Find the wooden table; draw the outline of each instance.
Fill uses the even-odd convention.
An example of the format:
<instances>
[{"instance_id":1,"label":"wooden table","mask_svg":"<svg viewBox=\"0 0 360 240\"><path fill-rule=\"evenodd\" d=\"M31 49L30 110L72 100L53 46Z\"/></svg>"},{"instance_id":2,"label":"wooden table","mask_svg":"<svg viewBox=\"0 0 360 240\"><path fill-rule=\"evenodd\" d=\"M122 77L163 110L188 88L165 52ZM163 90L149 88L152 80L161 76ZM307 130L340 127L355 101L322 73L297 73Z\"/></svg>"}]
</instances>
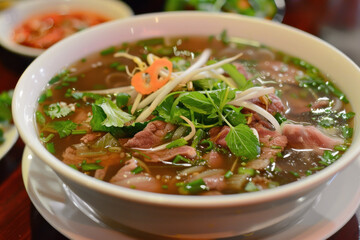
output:
<instances>
[{"instance_id":1,"label":"wooden table","mask_svg":"<svg viewBox=\"0 0 360 240\"><path fill-rule=\"evenodd\" d=\"M21 161L24 148L24 144L20 138L14 146L3 159L0 160L0 240L25 239L32 239L36 240L47 239L57 240L58 239L67 239L45 221L32 204L25 190L21 172ZM360 13L359 8L360 0L343 0L333 1L323 0L288 0L286 12L283 22L309 32L315 35L322 37L322 31L323 27L340 29L341 33L344 38L353 33L354 29L359 29L360 21L357 17ZM0 92L14 88L19 77L26 67L31 63L32 59L16 55L0 47ZM359 229L358 216L354 215L341 229L330 238L332 240L359 240ZM127 2L134 10L136 14L157 11L161 11L162 1L144 1L128 0ZM360 43L360 39L354 39L355 42Z\"/></svg>"}]
</instances>

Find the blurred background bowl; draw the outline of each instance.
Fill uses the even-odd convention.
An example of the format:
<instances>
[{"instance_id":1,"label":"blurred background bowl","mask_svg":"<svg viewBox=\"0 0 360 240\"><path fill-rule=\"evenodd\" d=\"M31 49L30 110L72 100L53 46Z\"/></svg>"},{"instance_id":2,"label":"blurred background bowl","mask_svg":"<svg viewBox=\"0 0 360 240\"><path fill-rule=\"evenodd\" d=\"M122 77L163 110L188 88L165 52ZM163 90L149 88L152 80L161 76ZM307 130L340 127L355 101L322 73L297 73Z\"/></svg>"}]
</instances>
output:
<instances>
[{"instance_id":1,"label":"blurred background bowl","mask_svg":"<svg viewBox=\"0 0 360 240\"><path fill-rule=\"evenodd\" d=\"M29 1L16 1L7 9L0 13L0 22L2 23L0 26L0 43L2 46L15 53L31 57L36 57L45 51L45 49L43 49L25 46L15 42L13 36L15 28L19 27L23 23L28 19L32 17L50 13L67 13L73 11L88 11L108 18L111 20L128 17L133 15L132 9L126 4L120 1L112 0L49 0L33 0Z\"/></svg>"}]
</instances>

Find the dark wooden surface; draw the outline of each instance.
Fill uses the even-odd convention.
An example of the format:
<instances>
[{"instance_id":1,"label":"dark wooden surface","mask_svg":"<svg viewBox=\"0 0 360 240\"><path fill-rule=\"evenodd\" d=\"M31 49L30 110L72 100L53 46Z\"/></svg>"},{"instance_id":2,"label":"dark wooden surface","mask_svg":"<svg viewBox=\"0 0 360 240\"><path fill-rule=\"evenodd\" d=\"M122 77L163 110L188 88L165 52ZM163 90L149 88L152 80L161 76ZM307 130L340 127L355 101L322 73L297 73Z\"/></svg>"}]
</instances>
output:
<instances>
[{"instance_id":1,"label":"dark wooden surface","mask_svg":"<svg viewBox=\"0 0 360 240\"><path fill-rule=\"evenodd\" d=\"M59 240L67 239L47 223L37 211L32 204L25 190L21 173L21 161L24 145L20 138L14 146L4 158L0 160L0 240L25 239L30 239L39 240L46 239ZM337 34L338 38L332 38L331 43L342 50L356 61L360 60L360 56L354 54L356 46L360 43L360 39L350 39L355 47L353 50L347 46L342 45L344 39L353 37L355 32L360 30L360 0L288 0L286 3L286 12L283 23L293 26L323 38L326 40L326 33L332 30ZM0 47L0 92L14 88L18 79L27 66L31 63L32 59L16 55ZM359 240L359 229L358 216L355 214L341 229L330 238L332 240ZM162 1L156 0L128 0L127 2L134 10L135 14L158 11L162 10Z\"/></svg>"}]
</instances>

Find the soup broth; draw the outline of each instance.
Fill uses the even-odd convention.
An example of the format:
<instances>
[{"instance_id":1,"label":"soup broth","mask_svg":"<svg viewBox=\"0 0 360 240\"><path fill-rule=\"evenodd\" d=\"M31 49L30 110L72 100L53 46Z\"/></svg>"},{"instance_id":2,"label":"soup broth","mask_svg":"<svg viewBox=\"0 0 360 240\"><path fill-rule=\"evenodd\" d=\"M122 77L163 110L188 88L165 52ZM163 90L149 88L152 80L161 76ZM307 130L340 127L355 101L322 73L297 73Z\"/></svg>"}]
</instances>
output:
<instances>
[{"instance_id":1,"label":"soup broth","mask_svg":"<svg viewBox=\"0 0 360 240\"><path fill-rule=\"evenodd\" d=\"M351 143L354 114L346 97L319 69L304 61L255 42L227 37L225 32L219 37L205 37L189 36L173 38L155 38L113 46L81 59L51 79L48 87L40 97L36 116L40 138L48 150L66 164L90 176L124 187L160 193L177 194L208 195L230 194L257 191L272 188L298 180L315 173L336 161L347 149Z\"/></svg>"}]
</instances>

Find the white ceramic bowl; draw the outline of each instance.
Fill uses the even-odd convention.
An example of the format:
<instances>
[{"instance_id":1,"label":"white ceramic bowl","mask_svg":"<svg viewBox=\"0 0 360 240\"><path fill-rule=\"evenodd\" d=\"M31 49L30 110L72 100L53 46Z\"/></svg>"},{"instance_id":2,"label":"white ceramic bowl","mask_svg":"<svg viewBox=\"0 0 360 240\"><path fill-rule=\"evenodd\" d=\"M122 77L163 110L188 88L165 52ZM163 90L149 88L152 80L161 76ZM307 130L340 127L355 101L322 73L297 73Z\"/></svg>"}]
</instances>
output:
<instances>
[{"instance_id":1,"label":"white ceramic bowl","mask_svg":"<svg viewBox=\"0 0 360 240\"><path fill-rule=\"evenodd\" d=\"M51 167L70 189L95 211L102 221L114 226L120 224L150 233L187 238L209 238L233 236L263 229L279 224L290 223L307 211L325 185L335 174L349 165L356 157L360 150L360 138L358 125L355 126L353 144L341 159L320 172L300 181L281 186L275 189L252 193L218 196L183 196L158 194L119 187L85 175L67 166L50 154L39 141L35 127L34 113L37 107L36 100L52 76L71 63L89 54L118 43L159 36L200 35L207 36L221 33L225 28L229 35L257 41L303 59L317 66L331 78L347 95L356 114L355 123L359 123L360 103L360 95L358 91L360 84L360 70L349 58L327 43L313 36L284 25L265 20L223 13L185 12L172 12L146 15L110 22L75 35L50 48L35 60L22 75L15 89L13 104L13 112L15 123L24 142L44 163Z\"/></svg>"},{"instance_id":2,"label":"white ceramic bowl","mask_svg":"<svg viewBox=\"0 0 360 240\"><path fill-rule=\"evenodd\" d=\"M128 17L134 14L130 7L121 1L113 0L36 0L32 0L28 1L17 1L12 7L0 13L0 44L11 51L23 55L31 57L36 57L46 50L24 46L14 42L12 37L14 29L27 19L35 15L51 12L66 12L70 10L76 10L91 11L108 17L111 19L116 19Z\"/></svg>"}]
</instances>

